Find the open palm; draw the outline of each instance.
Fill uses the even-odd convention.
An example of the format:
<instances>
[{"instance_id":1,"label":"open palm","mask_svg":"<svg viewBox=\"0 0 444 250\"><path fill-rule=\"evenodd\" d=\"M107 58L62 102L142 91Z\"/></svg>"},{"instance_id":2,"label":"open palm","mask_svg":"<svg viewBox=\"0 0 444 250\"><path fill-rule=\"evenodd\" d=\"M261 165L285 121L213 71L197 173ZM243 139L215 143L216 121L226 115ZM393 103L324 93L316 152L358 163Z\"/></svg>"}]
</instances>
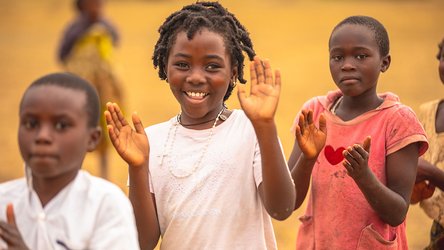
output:
<instances>
[{"instance_id":1,"label":"open palm","mask_svg":"<svg viewBox=\"0 0 444 250\"><path fill-rule=\"evenodd\" d=\"M300 149L307 159L313 159L317 157L325 145L327 133L325 116L321 115L319 119L319 128L316 127L313 121L313 112L310 110L303 110L299 118L298 124L296 128L296 136Z\"/></svg>"},{"instance_id":2,"label":"open palm","mask_svg":"<svg viewBox=\"0 0 444 250\"><path fill-rule=\"evenodd\" d=\"M135 113L132 117L134 128L134 130L129 124L124 117L118 105L114 103L107 103L107 110L105 114L109 135L112 143L119 155L131 166L140 166L148 161L149 147L148 139L140 119Z\"/></svg>"},{"instance_id":3,"label":"open palm","mask_svg":"<svg viewBox=\"0 0 444 250\"><path fill-rule=\"evenodd\" d=\"M246 92L245 86L239 86L238 96L240 101L241 106L248 118L252 121L266 121L274 119L274 117L277 107L279 99L281 83L280 71L275 71L275 79L273 79L273 75L269 61L267 60L262 61L256 56L250 66L251 87L249 96Z\"/></svg>"}]
</instances>

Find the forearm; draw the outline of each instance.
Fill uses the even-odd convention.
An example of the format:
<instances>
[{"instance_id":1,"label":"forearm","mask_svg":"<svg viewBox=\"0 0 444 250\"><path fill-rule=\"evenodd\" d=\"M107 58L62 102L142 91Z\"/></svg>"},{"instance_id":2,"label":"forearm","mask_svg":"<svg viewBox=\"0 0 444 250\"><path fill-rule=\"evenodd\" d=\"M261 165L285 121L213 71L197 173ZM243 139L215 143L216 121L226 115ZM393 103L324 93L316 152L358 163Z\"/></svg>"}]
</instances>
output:
<instances>
[{"instance_id":1,"label":"forearm","mask_svg":"<svg viewBox=\"0 0 444 250\"><path fill-rule=\"evenodd\" d=\"M399 194L395 192L380 182L372 172L370 172L367 178L362 178L359 180L355 180L356 183L370 205L384 222L392 226L397 226L402 223L405 219L408 209L409 205L409 201L407 201Z\"/></svg>"},{"instance_id":2,"label":"forearm","mask_svg":"<svg viewBox=\"0 0 444 250\"><path fill-rule=\"evenodd\" d=\"M313 159L306 159L302 153L295 166L292 170L291 174L295 184L296 198L294 209L296 209L300 207L305 199L309 188L311 177L312 171L317 158Z\"/></svg>"},{"instance_id":3,"label":"forearm","mask_svg":"<svg viewBox=\"0 0 444 250\"><path fill-rule=\"evenodd\" d=\"M154 249L160 237L160 232L155 205L149 186L148 167L146 163L145 166L129 167L129 198L133 206L139 238L139 244L141 249Z\"/></svg>"},{"instance_id":4,"label":"forearm","mask_svg":"<svg viewBox=\"0 0 444 250\"><path fill-rule=\"evenodd\" d=\"M428 170L424 173L425 175L425 179L429 181L432 184L442 190L444 190L444 171L427 161L421 158L419 158L418 165L421 169ZM427 166L426 168L420 166Z\"/></svg>"},{"instance_id":5,"label":"forearm","mask_svg":"<svg viewBox=\"0 0 444 250\"><path fill-rule=\"evenodd\" d=\"M263 201L268 212L273 218L280 220L286 219L292 213L295 200L295 190L293 181L291 178L285 158L278 140L277 131L274 121L254 125L255 131L257 136L261 154L262 168L262 173Z\"/></svg>"}]
</instances>

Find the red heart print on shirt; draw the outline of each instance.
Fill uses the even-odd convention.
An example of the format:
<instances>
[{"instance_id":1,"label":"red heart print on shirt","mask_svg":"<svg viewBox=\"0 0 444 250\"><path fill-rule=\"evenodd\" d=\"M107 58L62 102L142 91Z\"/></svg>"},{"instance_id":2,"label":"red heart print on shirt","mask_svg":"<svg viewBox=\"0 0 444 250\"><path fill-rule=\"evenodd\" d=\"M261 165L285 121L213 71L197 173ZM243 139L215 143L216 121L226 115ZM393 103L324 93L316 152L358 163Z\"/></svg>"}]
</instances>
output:
<instances>
[{"instance_id":1,"label":"red heart print on shirt","mask_svg":"<svg viewBox=\"0 0 444 250\"><path fill-rule=\"evenodd\" d=\"M338 149L334 150L333 146L327 145L324 150L324 154L327 160L330 164L335 165L341 162L344 158L342 154L342 152L346 149L343 147L339 147Z\"/></svg>"}]
</instances>

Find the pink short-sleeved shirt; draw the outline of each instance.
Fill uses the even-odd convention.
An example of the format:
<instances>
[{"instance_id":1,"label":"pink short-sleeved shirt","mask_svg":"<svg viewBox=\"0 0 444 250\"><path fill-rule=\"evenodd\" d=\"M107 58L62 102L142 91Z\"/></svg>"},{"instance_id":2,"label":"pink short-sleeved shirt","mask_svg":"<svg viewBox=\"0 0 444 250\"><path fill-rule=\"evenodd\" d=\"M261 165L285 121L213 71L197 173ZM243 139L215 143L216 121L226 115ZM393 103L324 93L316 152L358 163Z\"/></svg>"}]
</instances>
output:
<instances>
[{"instance_id":1,"label":"pink short-sleeved shirt","mask_svg":"<svg viewBox=\"0 0 444 250\"><path fill-rule=\"evenodd\" d=\"M405 232L405 222L396 227L392 227L382 221L366 200L363 194L351 177L347 175L346 170L341 163L343 159L342 152L345 148L356 143L362 143L368 135L372 138L370 151L369 166L375 175L382 183L386 185L386 156L412 143L420 142L420 156L426 151L428 146L424 130L411 109L399 102L399 98L390 92L379 95L385 100L378 108L367 112L349 121L344 121L329 111L332 105L342 93L338 91L333 91L324 96L313 98L304 104L303 108L313 110L315 124L318 124L319 115L323 113L327 121L327 128L328 134L326 144L319 156L312 171L312 186L307 209L305 215L300 218L302 224L299 229L297 244L297 249L370 249L407 249L407 242ZM293 127L297 124L297 118Z\"/></svg>"}]
</instances>

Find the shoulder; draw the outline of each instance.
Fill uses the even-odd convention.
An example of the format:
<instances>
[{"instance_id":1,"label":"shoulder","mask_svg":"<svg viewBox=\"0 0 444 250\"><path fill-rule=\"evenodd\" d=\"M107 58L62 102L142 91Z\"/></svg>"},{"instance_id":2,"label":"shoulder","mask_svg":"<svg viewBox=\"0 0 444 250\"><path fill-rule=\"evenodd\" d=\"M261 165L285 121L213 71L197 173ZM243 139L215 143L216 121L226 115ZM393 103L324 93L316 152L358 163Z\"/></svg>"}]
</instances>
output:
<instances>
[{"instance_id":1,"label":"shoulder","mask_svg":"<svg viewBox=\"0 0 444 250\"><path fill-rule=\"evenodd\" d=\"M167 131L172 124L176 121L176 117L172 117L174 118L171 118L167 121L160 123L159 123L146 127L145 130L147 134L157 133L163 131Z\"/></svg>"},{"instance_id":2,"label":"shoulder","mask_svg":"<svg viewBox=\"0 0 444 250\"><path fill-rule=\"evenodd\" d=\"M28 191L28 187L27 185L26 178L22 177L22 178L11 180L0 184L0 207L6 206L7 203L13 202L22 197L24 193Z\"/></svg>"},{"instance_id":3,"label":"shoulder","mask_svg":"<svg viewBox=\"0 0 444 250\"><path fill-rule=\"evenodd\" d=\"M88 193L88 199L92 198L96 200L105 199L110 199L108 198L123 200L121 199L127 200L126 196L120 188L115 184L107 180L91 175L87 172L81 169L78 174L79 176L75 179L76 184L75 188L80 191Z\"/></svg>"}]
</instances>

